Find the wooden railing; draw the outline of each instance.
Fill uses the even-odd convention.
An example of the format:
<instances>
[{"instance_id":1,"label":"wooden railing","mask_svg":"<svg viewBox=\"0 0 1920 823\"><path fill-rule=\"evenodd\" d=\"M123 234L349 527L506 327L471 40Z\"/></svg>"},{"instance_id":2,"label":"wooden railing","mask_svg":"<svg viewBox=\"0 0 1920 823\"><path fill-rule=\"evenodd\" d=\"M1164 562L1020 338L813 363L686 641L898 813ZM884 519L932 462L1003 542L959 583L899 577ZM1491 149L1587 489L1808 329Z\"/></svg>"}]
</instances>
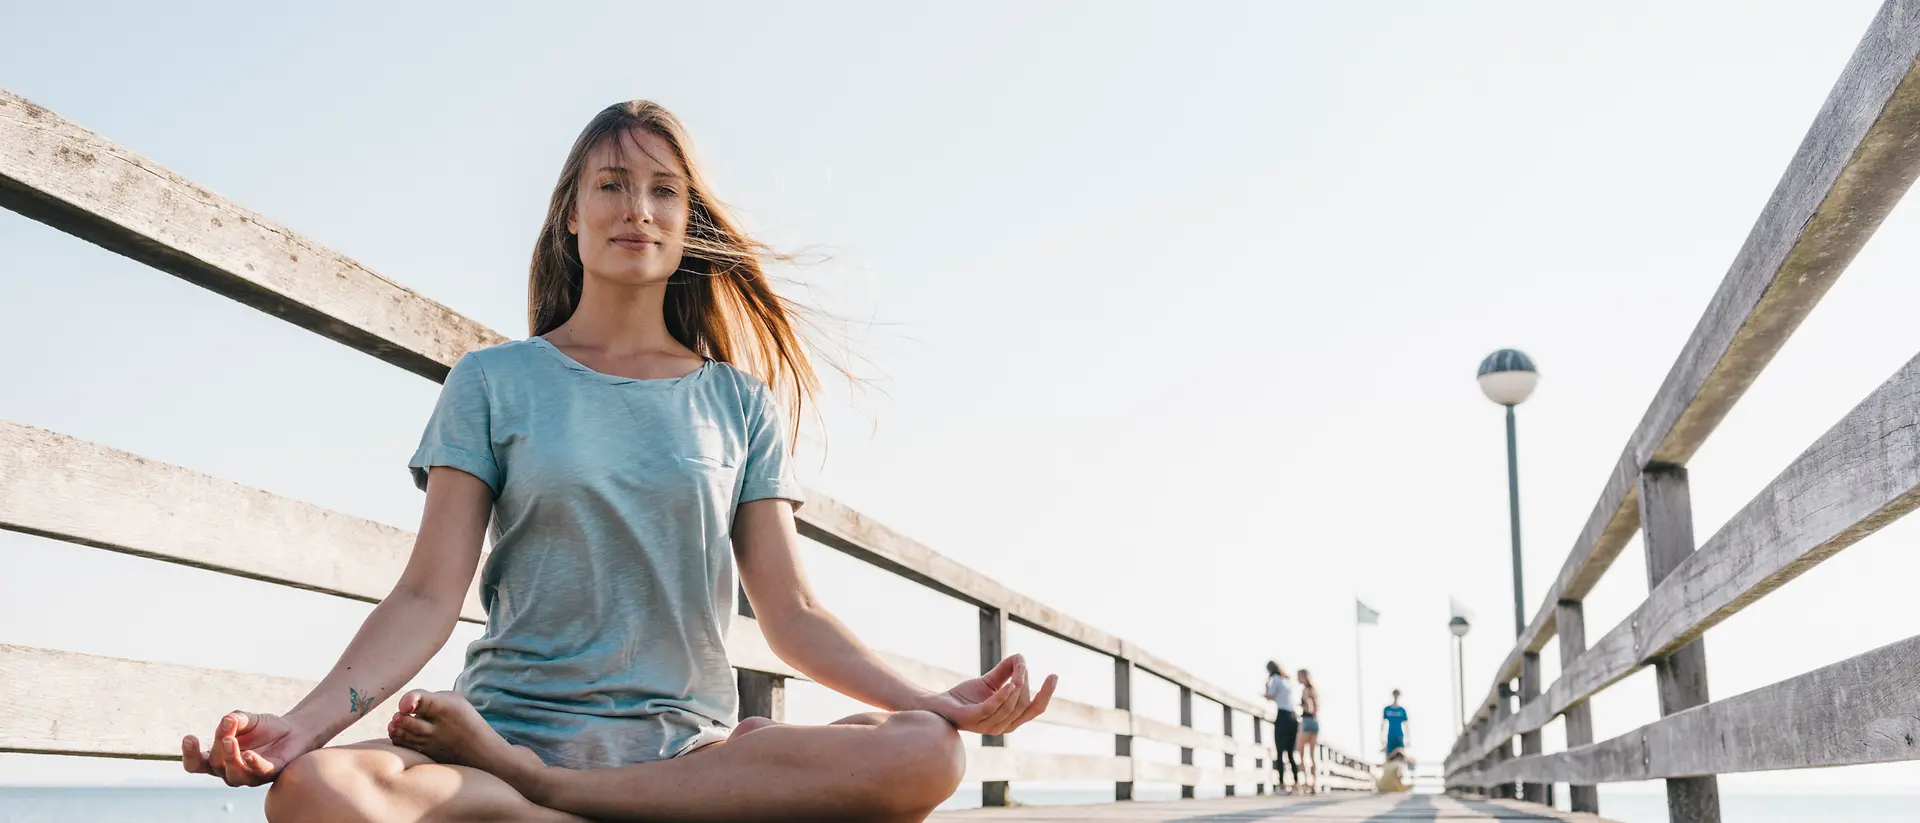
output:
<instances>
[{"instance_id":1,"label":"wooden railing","mask_svg":"<svg viewBox=\"0 0 1920 823\"><path fill-rule=\"evenodd\" d=\"M1892 0L1879 10L1607 481L1597 504L1534 618L1494 675L1494 685L1445 761L1449 787L1507 793L1518 780L1527 799L1546 800L1551 783L1569 783L1575 811L1598 811L1594 783L1665 778L1673 820L1718 822L1717 773L1850 765L1920 758L1920 716L1913 711L1915 682L1920 682L1920 636L1735 697L1709 702L1703 633L1815 565L1920 506L1920 358L1913 359L1824 434L1696 551L1685 465L1879 226L1920 172L1920 4ZM1644 535L1650 594L1629 616L1588 648L1581 602L1636 533ZM1648 665L1655 667L1662 719L1610 740L1594 743L1588 698ZM1541 729L1557 716L1565 716L1567 751L1542 755ZM1539 652L1558 634L1562 674L1551 685L1542 682Z\"/></svg>"},{"instance_id":2,"label":"wooden railing","mask_svg":"<svg viewBox=\"0 0 1920 823\"><path fill-rule=\"evenodd\" d=\"M502 342L505 337L11 93L0 90L0 205L437 382L466 351ZM0 528L367 602L385 597L412 549L411 533L34 427L0 421ZM1010 589L814 491L798 516L801 535L978 608L981 666L1000 660L1013 622L1112 658L1116 693L1111 707L1056 698L1040 722L1114 735L1112 757L1018 750L991 736L969 750L968 780L983 783L985 803L1006 804L1009 780L1090 780L1115 782L1117 799L1130 799L1134 782L1178 784L1189 797L1197 786L1249 786L1261 794L1272 781L1271 704L1247 699L1194 677L1169 661ZM152 759L177 758L180 737L236 706L292 705L314 685L298 680L0 644L0 683L9 684L9 704L0 715L0 751ZM785 681L801 676L769 650L744 598L727 642L741 692L742 715L782 718ZM1180 689L1181 723L1165 723L1131 710L1132 685L1140 675L1160 678ZM1370 765L1322 745L1322 786L1347 790L1372 790ZM890 664L924 686L943 689L972 675L889 655ZM1163 764L1131 756L1135 738L1181 746L1182 764ZM1193 728L1194 695L1221 703L1224 735ZM370 716L341 736L343 740L383 737L381 720ZM483 623L485 614L471 589L460 619ZM1238 713L1251 716L1252 739L1231 737ZM1194 765L1196 751L1221 752L1221 766Z\"/></svg>"}]
</instances>

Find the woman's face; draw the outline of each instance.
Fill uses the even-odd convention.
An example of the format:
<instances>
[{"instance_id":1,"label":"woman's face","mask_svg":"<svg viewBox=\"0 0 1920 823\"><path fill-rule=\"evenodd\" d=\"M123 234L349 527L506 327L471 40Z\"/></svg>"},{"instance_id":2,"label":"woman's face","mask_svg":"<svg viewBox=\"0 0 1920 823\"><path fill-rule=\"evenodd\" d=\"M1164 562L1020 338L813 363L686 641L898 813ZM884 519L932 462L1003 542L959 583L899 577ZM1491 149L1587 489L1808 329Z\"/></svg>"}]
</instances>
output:
<instances>
[{"instance_id":1,"label":"woman's face","mask_svg":"<svg viewBox=\"0 0 1920 823\"><path fill-rule=\"evenodd\" d=\"M568 230L577 236L580 258L587 274L631 285L664 284L681 265L690 201L687 177L666 139L650 131L635 129L619 135L618 140L607 140L590 152L580 178L574 213L568 217Z\"/></svg>"}]
</instances>

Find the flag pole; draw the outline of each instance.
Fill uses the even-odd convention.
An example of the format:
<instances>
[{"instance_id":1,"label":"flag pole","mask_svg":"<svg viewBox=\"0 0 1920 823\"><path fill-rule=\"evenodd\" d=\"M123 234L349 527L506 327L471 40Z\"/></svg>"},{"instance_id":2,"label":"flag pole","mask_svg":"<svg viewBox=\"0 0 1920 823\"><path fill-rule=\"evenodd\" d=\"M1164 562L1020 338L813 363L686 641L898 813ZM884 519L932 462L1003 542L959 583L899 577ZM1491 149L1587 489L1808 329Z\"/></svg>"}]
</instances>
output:
<instances>
[{"instance_id":1,"label":"flag pole","mask_svg":"<svg viewBox=\"0 0 1920 823\"><path fill-rule=\"evenodd\" d=\"M1356 607L1354 617L1355 654L1356 672L1356 720L1358 728L1358 736L1356 740L1361 756L1371 758L1367 747L1364 733L1366 721L1366 711L1364 702L1363 659L1361 648L1360 613L1361 603L1356 599Z\"/></svg>"}]
</instances>

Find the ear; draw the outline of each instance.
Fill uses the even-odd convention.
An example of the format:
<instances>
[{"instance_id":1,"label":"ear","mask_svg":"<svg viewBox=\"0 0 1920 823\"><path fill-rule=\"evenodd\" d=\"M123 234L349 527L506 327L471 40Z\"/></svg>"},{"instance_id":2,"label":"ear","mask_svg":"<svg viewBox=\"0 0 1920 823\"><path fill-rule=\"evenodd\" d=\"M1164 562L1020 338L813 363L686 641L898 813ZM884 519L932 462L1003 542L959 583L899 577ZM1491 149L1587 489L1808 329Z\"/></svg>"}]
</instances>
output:
<instances>
[{"instance_id":1,"label":"ear","mask_svg":"<svg viewBox=\"0 0 1920 823\"><path fill-rule=\"evenodd\" d=\"M578 235L579 231L578 208L577 204L569 210L566 222L566 229L569 234Z\"/></svg>"}]
</instances>

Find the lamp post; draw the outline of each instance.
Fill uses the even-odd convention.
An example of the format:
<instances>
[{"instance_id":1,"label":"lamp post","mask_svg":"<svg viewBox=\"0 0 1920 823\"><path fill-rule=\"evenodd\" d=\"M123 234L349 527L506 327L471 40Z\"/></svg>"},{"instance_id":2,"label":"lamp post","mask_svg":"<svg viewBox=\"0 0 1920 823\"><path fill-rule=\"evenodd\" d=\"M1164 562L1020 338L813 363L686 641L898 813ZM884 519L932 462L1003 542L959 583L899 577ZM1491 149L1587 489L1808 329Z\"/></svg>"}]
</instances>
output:
<instances>
[{"instance_id":1,"label":"lamp post","mask_svg":"<svg viewBox=\"0 0 1920 823\"><path fill-rule=\"evenodd\" d=\"M1471 626L1467 617L1457 613L1450 618L1449 629L1454 639L1454 657L1456 681L1456 720L1457 730L1464 730L1464 657L1463 653L1464 637L1469 633Z\"/></svg>"},{"instance_id":2,"label":"lamp post","mask_svg":"<svg viewBox=\"0 0 1920 823\"><path fill-rule=\"evenodd\" d=\"M1481 362L1477 376L1478 383L1488 399L1506 408L1507 441L1512 559L1516 636L1523 635L1527 624L1524 607L1517 470L1516 428L1514 407L1526 400L1535 389L1539 376L1533 362L1523 353L1514 349L1503 349L1490 355Z\"/></svg>"}]
</instances>

